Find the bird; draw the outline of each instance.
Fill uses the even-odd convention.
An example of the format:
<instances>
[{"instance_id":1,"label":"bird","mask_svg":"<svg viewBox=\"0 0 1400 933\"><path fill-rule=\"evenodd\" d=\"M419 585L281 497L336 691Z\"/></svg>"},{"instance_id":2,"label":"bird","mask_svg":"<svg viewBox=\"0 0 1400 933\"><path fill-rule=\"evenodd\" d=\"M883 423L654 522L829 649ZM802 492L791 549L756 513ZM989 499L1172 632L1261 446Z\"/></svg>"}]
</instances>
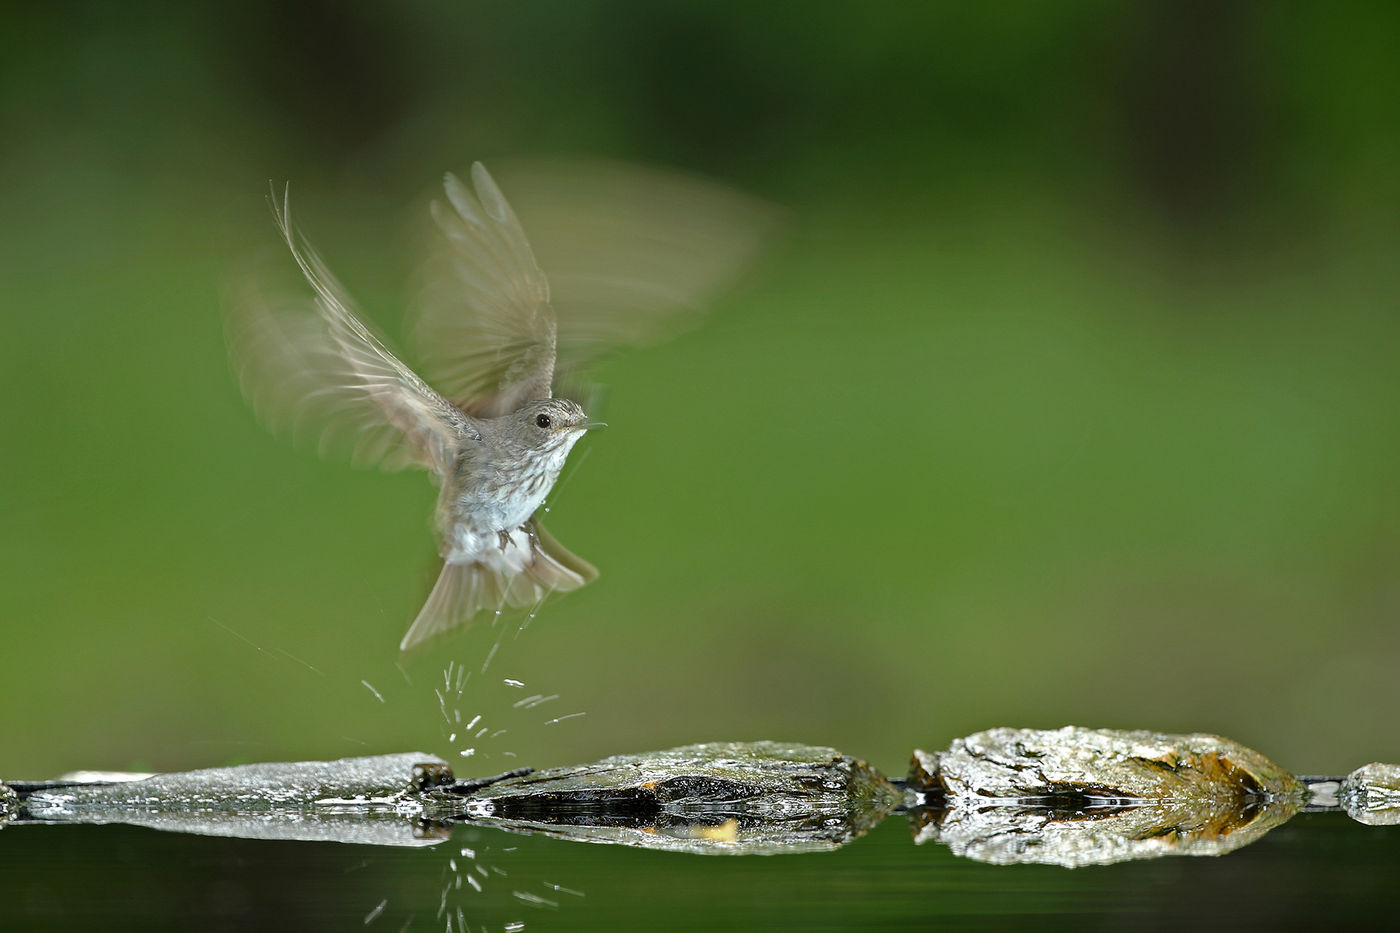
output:
<instances>
[{"instance_id":1,"label":"bird","mask_svg":"<svg viewBox=\"0 0 1400 933\"><path fill-rule=\"evenodd\" d=\"M576 368L653 333L655 321L687 306L749 254L765 215L762 207L717 187L699 187L654 174L639 182L603 172L602 196L624 194L633 207L625 221L590 222L598 206L567 203L557 239L576 253L573 326L562 339L549 283L518 217L487 169L479 161L470 167L470 185L448 172L440 197L430 203L431 243L414 318L418 347L439 389L411 369L359 312L348 293L290 219L290 185L270 197L278 231L312 294L309 311L305 299L275 301L256 283L247 283L228 304L227 339L242 388L264 420L297 433L319 428L321 450L348 446L353 462L425 469L439 488L432 524L443 563L436 583L399 644L402 653L434 641L485 613L539 606L551 594L573 591L598 578L597 569L552 538L539 516L576 442L601 426L574 398L556 396L560 362ZM567 181L555 188L555 201L567 202L579 186Z\"/></svg>"}]
</instances>

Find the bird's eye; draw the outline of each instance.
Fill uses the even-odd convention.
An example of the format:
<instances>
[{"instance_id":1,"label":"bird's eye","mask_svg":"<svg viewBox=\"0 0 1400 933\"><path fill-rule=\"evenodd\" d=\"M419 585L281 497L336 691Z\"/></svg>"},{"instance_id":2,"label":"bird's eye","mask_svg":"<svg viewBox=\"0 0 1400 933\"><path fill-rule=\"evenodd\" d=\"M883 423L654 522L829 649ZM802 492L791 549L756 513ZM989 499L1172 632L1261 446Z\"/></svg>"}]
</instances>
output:
<instances>
[{"instance_id":1,"label":"bird's eye","mask_svg":"<svg viewBox=\"0 0 1400 933\"><path fill-rule=\"evenodd\" d=\"M543 428L548 428L552 425L552 420L548 414L539 414L535 420L538 427Z\"/></svg>"}]
</instances>

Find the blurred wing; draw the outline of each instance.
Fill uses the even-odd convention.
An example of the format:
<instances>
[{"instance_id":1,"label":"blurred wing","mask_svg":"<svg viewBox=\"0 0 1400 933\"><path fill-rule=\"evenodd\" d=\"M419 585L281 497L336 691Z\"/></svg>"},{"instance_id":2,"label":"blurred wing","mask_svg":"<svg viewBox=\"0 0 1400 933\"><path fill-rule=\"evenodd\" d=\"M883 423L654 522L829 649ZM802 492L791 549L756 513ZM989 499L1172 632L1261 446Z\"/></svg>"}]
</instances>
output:
<instances>
[{"instance_id":1,"label":"blurred wing","mask_svg":"<svg viewBox=\"0 0 1400 933\"><path fill-rule=\"evenodd\" d=\"M609 163L531 161L506 167L501 173L511 194L514 212L479 164L472 169L480 204L449 176L448 197L456 211L434 204L441 242L431 252L415 312L414 340L426 364L424 372L455 401L467 404L499 390L516 404L494 406L493 411L508 410L552 385L540 377L547 357L554 379L572 376L614 350L663 338L741 273L773 227L776 213L770 206L718 184L674 173Z\"/></svg>"},{"instance_id":2,"label":"blurred wing","mask_svg":"<svg viewBox=\"0 0 1400 933\"><path fill-rule=\"evenodd\" d=\"M320 429L319 449L348 448L356 464L377 463L389 470L418 465L444 474L451 467L457 439L473 431L466 418L395 357L354 313L345 292L320 259L298 236L290 223L285 196L280 208L273 200L276 220L297 264L315 292L315 313L308 313L302 302L274 307L261 293L249 287L230 307L227 324L230 349L244 392L267 423L301 436L310 428Z\"/></svg>"},{"instance_id":3,"label":"blurred wing","mask_svg":"<svg viewBox=\"0 0 1400 933\"><path fill-rule=\"evenodd\" d=\"M556 322L550 303L550 290L518 219L483 166L477 162L471 169L472 189L449 173L444 180L447 203L436 201L430 207L439 233L416 308L415 336L426 370L449 397L477 416L492 417L514 411L526 401L551 397L556 347Z\"/></svg>"}]
</instances>

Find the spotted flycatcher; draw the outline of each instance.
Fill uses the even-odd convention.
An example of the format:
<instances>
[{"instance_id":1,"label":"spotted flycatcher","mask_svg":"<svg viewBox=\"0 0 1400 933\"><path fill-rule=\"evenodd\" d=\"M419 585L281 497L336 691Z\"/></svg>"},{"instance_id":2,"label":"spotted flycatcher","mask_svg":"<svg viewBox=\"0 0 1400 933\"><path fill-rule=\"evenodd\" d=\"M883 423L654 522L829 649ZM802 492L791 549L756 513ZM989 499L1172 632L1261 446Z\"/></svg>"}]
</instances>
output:
<instances>
[{"instance_id":1,"label":"spotted flycatcher","mask_svg":"<svg viewBox=\"0 0 1400 933\"><path fill-rule=\"evenodd\" d=\"M596 426L576 401L553 397L558 367L577 368L618 345L638 342L652 331L650 319L690 303L752 247L762 210L721 189L680 188L653 175L645 185L623 185L633 203L628 221L589 223L590 205L572 205L553 230L564 256L573 253L576 286L578 313L561 321L551 300L551 288L516 214L482 164L472 165L470 187L449 173L443 201L432 202L433 248L414 324L421 355L440 392L409 368L361 318L344 289L291 223L286 193L272 204L278 227L314 296L314 310L276 305L251 288L230 305L228 338L245 392L273 426L320 428L322 447L344 441L357 461L427 469L440 488L433 522L444 564L433 590L399 645L405 651L467 622L483 611L536 606L552 593L572 591L595 579L598 571L548 535L538 515L574 444ZM706 219L686 227L686 212ZM697 234L675 239L676 228Z\"/></svg>"}]
</instances>

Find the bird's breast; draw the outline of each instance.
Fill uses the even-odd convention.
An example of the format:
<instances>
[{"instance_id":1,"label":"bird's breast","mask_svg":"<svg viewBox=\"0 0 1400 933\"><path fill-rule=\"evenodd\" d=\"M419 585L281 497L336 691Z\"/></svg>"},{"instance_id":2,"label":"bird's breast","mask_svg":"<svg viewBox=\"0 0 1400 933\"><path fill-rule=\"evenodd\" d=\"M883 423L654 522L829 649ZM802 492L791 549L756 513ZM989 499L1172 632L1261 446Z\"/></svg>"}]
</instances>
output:
<instances>
[{"instance_id":1,"label":"bird's breast","mask_svg":"<svg viewBox=\"0 0 1400 933\"><path fill-rule=\"evenodd\" d=\"M476 469L460 472L454 482L444 485L439 502L438 526L444 558L450 552L463 556L499 547L499 532L517 529L526 522L543 503L558 477L567 454L566 450L557 455L547 455L503 465L499 462L478 465Z\"/></svg>"}]
</instances>

